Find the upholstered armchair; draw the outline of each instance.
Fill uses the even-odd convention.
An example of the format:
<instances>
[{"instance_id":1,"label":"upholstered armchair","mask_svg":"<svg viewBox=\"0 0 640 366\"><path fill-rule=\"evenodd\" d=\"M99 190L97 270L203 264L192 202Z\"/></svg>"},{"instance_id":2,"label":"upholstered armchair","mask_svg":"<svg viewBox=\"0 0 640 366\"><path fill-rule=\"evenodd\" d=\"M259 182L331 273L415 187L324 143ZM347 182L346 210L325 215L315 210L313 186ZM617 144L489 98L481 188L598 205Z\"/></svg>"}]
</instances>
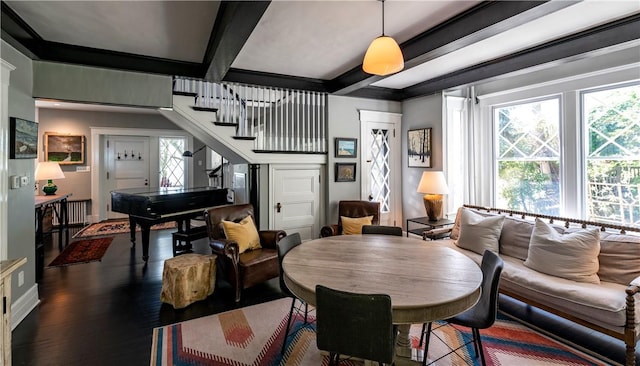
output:
<instances>
[{"instance_id":1,"label":"upholstered armchair","mask_svg":"<svg viewBox=\"0 0 640 366\"><path fill-rule=\"evenodd\" d=\"M366 223L372 225L379 225L379 217L380 215L379 202L352 200L344 200L339 202L338 207L338 213L339 215L337 224L322 226L320 233L321 237L325 237L343 234L343 228L342 217L355 218L361 218L369 216L373 216L371 223Z\"/></svg>"},{"instance_id":2,"label":"upholstered armchair","mask_svg":"<svg viewBox=\"0 0 640 366\"><path fill-rule=\"evenodd\" d=\"M255 228L254 209L251 204L237 204L233 205L216 206L205 210L205 218L209 240L209 244L213 253L217 255L218 264L235 290L235 302L240 301L242 290L279 276L279 266L277 250L277 242L287 235L284 230L267 230L259 231ZM246 240L254 235L256 243L259 239L259 245L247 245ZM225 235L225 227L229 236ZM239 235L236 229L240 230ZM246 234L243 230L247 230Z\"/></svg>"}]
</instances>

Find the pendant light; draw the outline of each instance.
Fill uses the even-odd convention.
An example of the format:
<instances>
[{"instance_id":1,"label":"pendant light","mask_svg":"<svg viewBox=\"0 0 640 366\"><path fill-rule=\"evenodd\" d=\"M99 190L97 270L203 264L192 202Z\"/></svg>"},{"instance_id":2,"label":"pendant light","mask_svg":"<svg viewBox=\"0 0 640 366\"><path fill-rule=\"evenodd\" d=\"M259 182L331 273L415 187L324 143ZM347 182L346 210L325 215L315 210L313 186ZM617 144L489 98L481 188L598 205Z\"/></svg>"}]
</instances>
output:
<instances>
[{"instance_id":1,"label":"pendant light","mask_svg":"<svg viewBox=\"0 0 640 366\"><path fill-rule=\"evenodd\" d=\"M384 34L384 0L380 0L382 3L382 35L373 40L369 46L366 52L363 63L363 69L366 73L383 76L401 71L404 67L404 61L402 53L398 44L393 38L389 37Z\"/></svg>"}]
</instances>

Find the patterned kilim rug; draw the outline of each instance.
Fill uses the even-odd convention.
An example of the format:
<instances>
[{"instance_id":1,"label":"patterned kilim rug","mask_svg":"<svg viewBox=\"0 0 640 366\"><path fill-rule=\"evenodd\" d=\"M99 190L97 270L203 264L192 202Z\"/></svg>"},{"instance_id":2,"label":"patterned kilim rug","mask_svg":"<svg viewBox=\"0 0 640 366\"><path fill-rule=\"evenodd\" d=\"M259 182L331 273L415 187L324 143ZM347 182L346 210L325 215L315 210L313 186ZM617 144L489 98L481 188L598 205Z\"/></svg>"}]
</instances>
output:
<instances>
[{"instance_id":1,"label":"patterned kilim rug","mask_svg":"<svg viewBox=\"0 0 640 366\"><path fill-rule=\"evenodd\" d=\"M289 337L285 355L281 358L280 353L291 299L282 299L154 329L150 365L232 365L236 366L253 365L328 365L328 357L321 354L316 347L314 324L304 325L301 317L297 317L295 327L299 330L294 337ZM514 321L501 317L491 329L481 330L487 365L605 365L607 364L575 349L541 334ZM480 364L479 360L473 357L473 346L468 344L459 351L464 360L456 355L447 356L437 361L434 365L455 365ZM435 331L451 345L463 344L461 336L471 334L468 330L459 330L446 326ZM448 352L448 347L432 335L429 350L429 360L436 359ZM411 342L415 349L418 345L422 325L412 325L411 330ZM341 365L363 365L353 360L341 361Z\"/></svg>"},{"instance_id":2,"label":"patterned kilim rug","mask_svg":"<svg viewBox=\"0 0 640 366\"><path fill-rule=\"evenodd\" d=\"M73 242L68 245L48 266L49 267L64 266L73 264L84 263L101 260L101 259L106 252L114 238L112 237L102 237L104 238L86 239Z\"/></svg>"},{"instance_id":3,"label":"patterned kilim rug","mask_svg":"<svg viewBox=\"0 0 640 366\"><path fill-rule=\"evenodd\" d=\"M90 224L79 231L72 237L77 238L98 236L119 234L124 233L130 233L130 228L128 219L123 220L109 220L98 223ZM151 230L171 229L176 227L176 223L172 221L170 222L162 223L152 226ZM138 233L141 229L138 225L137 229Z\"/></svg>"}]
</instances>

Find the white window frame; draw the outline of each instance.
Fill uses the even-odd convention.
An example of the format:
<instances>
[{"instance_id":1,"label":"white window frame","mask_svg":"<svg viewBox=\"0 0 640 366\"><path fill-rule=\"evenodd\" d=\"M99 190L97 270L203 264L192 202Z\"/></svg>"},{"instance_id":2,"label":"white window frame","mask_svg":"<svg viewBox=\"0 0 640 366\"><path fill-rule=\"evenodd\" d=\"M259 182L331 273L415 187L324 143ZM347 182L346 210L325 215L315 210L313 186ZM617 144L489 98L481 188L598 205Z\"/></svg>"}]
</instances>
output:
<instances>
[{"instance_id":1,"label":"white window frame","mask_svg":"<svg viewBox=\"0 0 640 366\"><path fill-rule=\"evenodd\" d=\"M638 80L637 65L634 64L548 82L537 85L502 91L484 95L476 95L478 102L473 108L475 119L473 129L484 135L475 138L485 139L489 130L491 138L485 141L491 141L491 147L476 145L472 155L475 159L471 163L476 165L476 171L481 171L489 165L492 173L477 176L477 184L472 188L475 192L476 200L468 203L495 207L496 172L495 157L495 132L493 128L493 106L512 104L561 94L561 124L560 128L561 162L561 203L560 214L564 216L585 218L587 214L586 195L584 180L586 176L586 163L584 139L586 132L582 126L581 115L580 94L581 90L594 89L619 84L624 85Z\"/></svg>"}]
</instances>

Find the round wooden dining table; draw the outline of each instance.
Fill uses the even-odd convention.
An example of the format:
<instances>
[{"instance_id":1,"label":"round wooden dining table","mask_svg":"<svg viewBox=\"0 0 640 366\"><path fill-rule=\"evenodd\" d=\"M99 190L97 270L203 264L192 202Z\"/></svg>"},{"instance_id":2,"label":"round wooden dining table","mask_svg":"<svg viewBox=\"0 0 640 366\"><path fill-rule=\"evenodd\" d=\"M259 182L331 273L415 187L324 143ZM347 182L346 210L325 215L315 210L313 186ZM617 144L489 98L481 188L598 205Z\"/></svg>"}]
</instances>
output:
<instances>
[{"instance_id":1,"label":"round wooden dining table","mask_svg":"<svg viewBox=\"0 0 640 366\"><path fill-rule=\"evenodd\" d=\"M307 241L291 250L283 259L284 281L293 294L311 305L315 305L315 288L317 284L344 291L368 294L386 294L391 297L393 323L400 325L396 351L396 364L411 364L411 346L409 338L410 325L450 318L470 308L478 301L481 291L482 273L478 265L466 256L450 248L436 246L418 239L384 235L342 235Z\"/></svg>"}]
</instances>

